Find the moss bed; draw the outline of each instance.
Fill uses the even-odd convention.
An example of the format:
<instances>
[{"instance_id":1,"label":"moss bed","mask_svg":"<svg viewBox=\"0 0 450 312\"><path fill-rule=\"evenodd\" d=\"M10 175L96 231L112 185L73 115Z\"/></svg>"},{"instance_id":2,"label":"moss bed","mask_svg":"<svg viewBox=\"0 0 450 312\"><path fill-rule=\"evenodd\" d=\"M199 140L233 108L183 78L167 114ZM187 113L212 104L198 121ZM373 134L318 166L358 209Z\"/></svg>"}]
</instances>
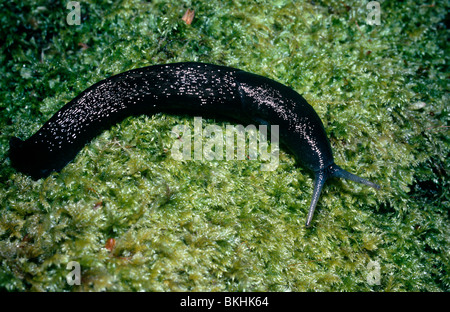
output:
<instances>
[{"instance_id":1,"label":"moss bed","mask_svg":"<svg viewBox=\"0 0 450 312\"><path fill-rule=\"evenodd\" d=\"M380 25L368 25L366 1L143 1L81 1L81 25L68 25L66 17L69 12L64 1L26 1L0 2L0 73L0 290L15 291L450 291L449 161L449 96L448 1L380 1ZM329 180L321 197L311 229L303 228L312 191L312 174L295 163L291 154L282 149L277 171L260 171L260 161L176 161L170 155L172 126L183 124L193 127L193 116L157 115L128 118L90 142L66 168L38 182L12 169L8 155L10 136L28 138L63 105L93 83L120 72L143 66L182 61L199 61L231 66L266 76L292 87L305 97L322 118L339 166L382 185L380 192L348 181ZM81 266L81 285L69 285L67 264L74 260ZM196 10L193 22L188 26L181 18L188 7ZM203 124L228 125L223 121L206 119Z\"/></svg>"}]
</instances>

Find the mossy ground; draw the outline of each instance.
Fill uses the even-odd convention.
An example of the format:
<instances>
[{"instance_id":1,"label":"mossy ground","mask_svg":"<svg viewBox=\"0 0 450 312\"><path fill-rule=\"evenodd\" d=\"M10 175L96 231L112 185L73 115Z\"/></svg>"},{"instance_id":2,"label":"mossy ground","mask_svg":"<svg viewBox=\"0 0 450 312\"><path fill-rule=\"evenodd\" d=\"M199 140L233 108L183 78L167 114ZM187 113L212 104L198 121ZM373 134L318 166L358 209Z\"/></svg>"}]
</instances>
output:
<instances>
[{"instance_id":1,"label":"mossy ground","mask_svg":"<svg viewBox=\"0 0 450 312\"><path fill-rule=\"evenodd\" d=\"M366 1L134 1L81 1L81 26L66 24L66 1L5 1L0 4L1 79L0 84L0 289L15 291L120 291L124 290L173 291L446 291L450 290L449 207L448 28L449 1L381 1L381 25L368 25ZM7 156L10 136L28 137L63 105L93 83L131 68L180 61L200 61L232 66L272 78L296 89L313 105L326 126L338 165L383 186L379 192L354 183L336 180L327 183L310 230L303 227L312 191L312 174L295 164L292 155L282 150L277 171L261 172L259 161L176 161L170 155L172 126L184 123L193 127L193 117L161 115L128 118L90 142L62 172L36 182L14 171ZM68 262L77 261L81 267L81 286L70 286L66 280ZM371 260L380 265L380 285L369 281ZM188 7L197 12L190 26L180 19ZM104 247L109 238L114 238L117 246L111 251ZM209 119L204 125L226 123Z\"/></svg>"}]
</instances>

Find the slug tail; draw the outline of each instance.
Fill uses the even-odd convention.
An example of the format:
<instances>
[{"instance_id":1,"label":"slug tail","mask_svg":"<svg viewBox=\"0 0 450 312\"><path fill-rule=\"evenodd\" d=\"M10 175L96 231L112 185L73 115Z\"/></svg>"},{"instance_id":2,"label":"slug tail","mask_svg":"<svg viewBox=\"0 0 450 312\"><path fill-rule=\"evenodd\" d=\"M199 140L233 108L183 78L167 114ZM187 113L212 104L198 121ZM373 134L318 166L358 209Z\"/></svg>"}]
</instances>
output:
<instances>
[{"instance_id":1,"label":"slug tail","mask_svg":"<svg viewBox=\"0 0 450 312\"><path fill-rule=\"evenodd\" d=\"M14 136L11 138L9 143L10 147L9 153L9 157L13 166L17 168L21 168L25 166L28 158L31 155L24 150L25 143L24 141Z\"/></svg>"}]
</instances>

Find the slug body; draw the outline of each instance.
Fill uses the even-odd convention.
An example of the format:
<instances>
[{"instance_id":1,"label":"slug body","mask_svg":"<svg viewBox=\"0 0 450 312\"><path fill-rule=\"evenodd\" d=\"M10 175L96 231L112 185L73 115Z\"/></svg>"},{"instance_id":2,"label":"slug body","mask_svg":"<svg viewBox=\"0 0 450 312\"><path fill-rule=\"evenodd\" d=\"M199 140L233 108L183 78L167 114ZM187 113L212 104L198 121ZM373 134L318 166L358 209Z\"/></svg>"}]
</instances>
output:
<instances>
[{"instance_id":1,"label":"slug body","mask_svg":"<svg viewBox=\"0 0 450 312\"><path fill-rule=\"evenodd\" d=\"M292 152L298 162L314 172L315 180L313 195L306 223L309 226L324 183L330 177L345 178L377 188L375 184L345 171L334 163L331 147L322 123L318 115L302 96L290 88L270 79L233 68L209 64L188 62L152 66L131 70L111 77L94 84L65 105L32 136L27 140L23 141L15 137L10 140L10 159L13 167L35 179L46 177L53 171L59 171L76 156L83 146L103 130L131 115L150 114L161 112L176 114L197 114L203 116L223 116L246 123L274 125L279 125L280 141Z\"/></svg>"}]
</instances>

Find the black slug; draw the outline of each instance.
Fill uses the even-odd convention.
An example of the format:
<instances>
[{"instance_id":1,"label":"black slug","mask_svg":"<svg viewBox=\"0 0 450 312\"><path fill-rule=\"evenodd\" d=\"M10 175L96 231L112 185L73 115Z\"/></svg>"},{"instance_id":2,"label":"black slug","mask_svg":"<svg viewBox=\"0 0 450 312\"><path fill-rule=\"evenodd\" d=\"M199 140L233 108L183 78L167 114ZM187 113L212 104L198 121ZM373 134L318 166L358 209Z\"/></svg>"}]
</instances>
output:
<instances>
[{"instance_id":1,"label":"black slug","mask_svg":"<svg viewBox=\"0 0 450 312\"><path fill-rule=\"evenodd\" d=\"M314 190L305 226L310 225L324 182L331 177L343 178L358 182L378 189L378 185L345 171L334 163L331 147L322 123L317 114L301 95L284 85L267 78L229 67L193 62L162 65L156 65L132 70L110 77L91 86L64 106L33 135L26 142L13 136L10 141L10 159L13 167L35 179L46 177L53 171L59 171L74 158L84 145L103 130L131 115L150 114L161 112L176 114L218 115L248 123L278 125L280 140L293 154L298 162L314 172L315 177Z\"/></svg>"}]
</instances>

